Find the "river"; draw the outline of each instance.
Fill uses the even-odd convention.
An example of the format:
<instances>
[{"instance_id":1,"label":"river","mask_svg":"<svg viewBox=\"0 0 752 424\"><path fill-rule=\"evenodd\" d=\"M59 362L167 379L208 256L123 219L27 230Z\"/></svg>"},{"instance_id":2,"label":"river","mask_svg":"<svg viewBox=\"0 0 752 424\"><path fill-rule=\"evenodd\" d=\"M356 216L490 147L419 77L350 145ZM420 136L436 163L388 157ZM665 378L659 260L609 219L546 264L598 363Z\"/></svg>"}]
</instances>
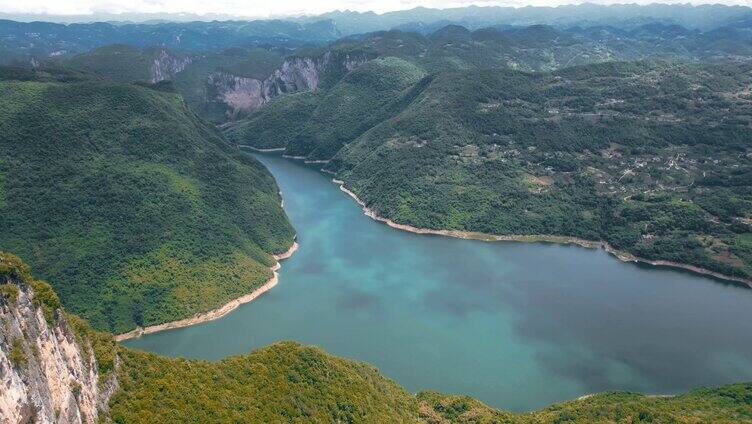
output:
<instances>
[{"instance_id":1,"label":"river","mask_svg":"<svg viewBox=\"0 0 752 424\"><path fill-rule=\"evenodd\" d=\"M752 380L752 290L679 270L621 262L601 250L542 243L486 242L407 233L366 218L357 204L332 183L330 177L302 164L271 155L256 155L275 176L284 196L284 207L298 233L299 250L282 265L279 284L268 293L219 320L131 339L123 344L167 355L211 359L242 353L281 340L293 340L322 347L330 353L367 362L412 392L425 389L470 395L498 408L525 411L602 390L631 390L669 395L702 385L713 385Z\"/></svg>"}]
</instances>

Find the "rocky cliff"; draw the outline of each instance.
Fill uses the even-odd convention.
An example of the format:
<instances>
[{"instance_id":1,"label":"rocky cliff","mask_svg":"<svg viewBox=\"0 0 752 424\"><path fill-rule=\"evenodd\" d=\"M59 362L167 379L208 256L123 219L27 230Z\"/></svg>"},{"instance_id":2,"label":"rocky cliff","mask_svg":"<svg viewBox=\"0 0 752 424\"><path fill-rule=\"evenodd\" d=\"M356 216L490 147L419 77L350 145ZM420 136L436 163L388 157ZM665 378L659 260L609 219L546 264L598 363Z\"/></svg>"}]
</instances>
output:
<instances>
[{"instance_id":1,"label":"rocky cliff","mask_svg":"<svg viewBox=\"0 0 752 424\"><path fill-rule=\"evenodd\" d=\"M269 76L263 80L238 76L224 71L217 71L210 74L207 80L207 93L212 93L213 99L206 99L210 102L218 102L227 106L227 119L233 119L242 113L249 112L258 108L273 98L285 93L301 91L316 91L321 84L328 78L344 74L356 68L367 61L370 57L365 54L336 54L329 51L319 56L307 57L289 57Z\"/></svg>"},{"instance_id":2,"label":"rocky cliff","mask_svg":"<svg viewBox=\"0 0 752 424\"><path fill-rule=\"evenodd\" d=\"M185 69L185 67L191 63L193 59L191 56L183 56L174 54L163 48L159 48L153 55L150 71L150 83L156 83L165 80L171 79L177 74Z\"/></svg>"},{"instance_id":3,"label":"rocky cliff","mask_svg":"<svg viewBox=\"0 0 752 424\"><path fill-rule=\"evenodd\" d=\"M8 423L95 423L106 417L107 406L110 397L118 386L114 371L103 377L100 372L91 339L80 332L81 321L74 317L67 317L58 306L56 297L49 286L43 282L31 280L21 263L14 257L0 253L0 422Z\"/></svg>"}]
</instances>

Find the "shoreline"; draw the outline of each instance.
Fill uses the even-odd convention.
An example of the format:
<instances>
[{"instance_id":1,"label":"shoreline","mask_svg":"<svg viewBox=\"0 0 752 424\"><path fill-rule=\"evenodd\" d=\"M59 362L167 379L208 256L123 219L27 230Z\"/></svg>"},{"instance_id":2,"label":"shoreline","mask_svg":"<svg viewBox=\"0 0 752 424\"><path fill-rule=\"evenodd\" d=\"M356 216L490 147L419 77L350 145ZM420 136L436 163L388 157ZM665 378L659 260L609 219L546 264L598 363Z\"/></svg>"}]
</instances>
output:
<instances>
[{"instance_id":1,"label":"shoreline","mask_svg":"<svg viewBox=\"0 0 752 424\"><path fill-rule=\"evenodd\" d=\"M280 148L258 148L253 146L241 144L236 144L236 147L249 149L258 152L265 153L283 151L286 149L284 147Z\"/></svg>"},{"instance_id":2,"label":"shoreline","mask_svg":"<svg viewBox=\"0 0 752 424\"><path fill-rule=\"evenodd\" d=\"M305 156L294 156L290 155L282 154L282 157L288 159L297 160L301 160L306 164L326 164L330 162L330 160L311 160L309 159ZM284 151L284 148L280 149Z\"/></svg>"},{"instance_id":3,"label":"shoreline","mask_svg":"<svg viewBox=\"0 0 752 424\"><path fill-rule=\"evenodd\" d=\"M208 311L197 313L191 317L150 326L137 328L128 332L119 334L114 336L116 342L140 337L145 335L167 330L181 328L218 319L228 314L244 304L254 300L277 285L279 281L278 271L281 267L280 261L291 257L298 248L298 244L295 240L293 244L287 251L277 255L272 255L277 262L274 266L270 267L273 273L272 277L259 287L247 294L234 299L214 309Z\"/></svg>"},{"instance_id":4,"label":"shoreline","mask_svg":"<svg viewBox=\"0 0 752 424\"><path fill-rule=\"evenodd\" d=\"M542 235L496 235L470 231L456 230L438 230L423 228L397 223L387 218L382 217L366 206L364 202L354 193L344 186L344 181L332 178L332 182L338 185L341 191L353 198L362 208L365 215L374 220L384 223L393 228L418 234L427 234L484 241L504 241L525 242L529 243L540 242L575 245L591 249L602 249L623 262L631 262L642 263L650 265L676 268L719 279L743 284L752 289L752 279L748 279L727 275L697 266L678 262L663 260L652 260L638 257L630 253L616 249L607 242L603 241L589 240L568 236Z\"/></svg>"}]
</instances>

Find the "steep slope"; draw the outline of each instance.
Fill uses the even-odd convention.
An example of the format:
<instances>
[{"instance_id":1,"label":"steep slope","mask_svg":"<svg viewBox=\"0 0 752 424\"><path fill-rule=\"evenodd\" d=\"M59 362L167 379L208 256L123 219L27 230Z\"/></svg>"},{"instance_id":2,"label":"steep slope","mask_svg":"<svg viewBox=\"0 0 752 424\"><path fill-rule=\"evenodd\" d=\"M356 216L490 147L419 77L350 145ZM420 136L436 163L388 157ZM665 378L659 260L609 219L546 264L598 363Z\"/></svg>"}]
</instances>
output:
<instances>
[{"instance_id":1,"label":"steep slope","mask_svg":"<svg viewBox=\"0 0 752 424\"><path fill-rule=\"evenodd\" d=\"M612 247L650 260L686 263L747 280L752 276L751 216L752 196L752 144L752 104L749 99L749 68L745 66L697 67L665 64L621 63L586 66L538 75L506 71L475 71L439 75L402 114L373 128L340 151L328 167L376 213L401 223L432 229L466 230L494 234L572 236L590 240L606 240Z\"/></svg>"},{"instance_id":2,"label":"steep slope","mask_svg":"<svg viewBox=\"0 0 752 424\"><path fill-rule=\"evenodd\" d=\"M333 173L377 215L413 227L460 232L454 235L485 237L461 231L499 235L503 238L544 239L597 246L602 239L624 259L642 258L663 265L687 265L690 269L718 273L745 281L752 279L752 187L749 176L752 165L752 139L749 65L684 65L664 62L608 63L569 68L550 73L525 73L502 68L486 70L456 70L434 73L409 86L394 84L392 94L393 107L369 106L361 109L349 105L371 105L375 95L367 90L354 90L345 83L367 69L378 69L381 80L388 81L389 70L370 66L370 61L319 96L313 113L275 114L287 100L283 96L269 113L261 110L229 131L237 143L259 146L260 128L278 125L299 133L264 147L285 147L285 153L315 160L332 158L324 169ZM322 109L323 99L355 113L342 119L326 120L336 108Z\"/></svg>"},{"instance_id":3,"label":"steep slope","mask_svg":"<svg viewBox=\"0 0 752 424\"><path fill-rule=\"evenodd\" d=\"M311 160L327 161L346 143L354 139L376 124L397 114L419 93L422 86L421 82L426 76L425 71L415 63L395 57L381 57L366 61L370 57L374 57L378 53L367 53L349 47L335 50L339 53L326 55L360 59L329 70L322 75L321 86L318 92L303 92L278 96L266 106L257 108L249 117L224 126L224 131L227 137L235 143L258 149L285 149L288 156L304 157Z\"/></svg>"},{"instance_id":4,"label":"steep slope","mask_svg":"<svg viewBox=\"0 0 752 424\"><path fill-rule=\"evenodd\" d=\"M115 44L102 47L73 57L61 62L66 66L119 82L135 82L139 81L154 83L173 78L194 60L195 55L179 54L160 47L141 49L127 45L119 45Z\"/></svg>"},{"instance_id":5,"label":"steep slope","mask_svg":"<svg viewBox=\"0 0 752 424\"><path fill-rule=\"evenodd\" d=\"M67 309L89 319L96 328L120 333L134 328L184 318L213 308L248 293L272 277L273 254L287 251L295 235L281 208L278 190L271 175L257 162L238 153L215 132L186 109L179 95L141 86L91 82L2 81L0 85L0 211L0 245L26 256L38 272L52 283Z\"/></svg>"},{"instance_id":6,"label":"steep slope","mask_svg":"<svg viewBox=\"0 0 752 424\"><path fill-rule=\"evenodd\" d=\"M107 415L109 398L118 386L115 374L114 342L111 336L94 332L82 321L61 311L57 297L47 283L33 279L25 266L18 258L0 251L0 383L4 389L0 391L0 417L4 423L96 423L102 415Z\"/></svg>"},{"instance_id":7,"label":"steep slope","mask_svg":"<svg viewBox=\"0 0 752 424\"><path fill-rule=\"evenodd\" d=\"M615 392L590 395L533 412L520 414L493 409L469 397L428 392L411 395L367 364L332 356L314 347L307 347L291 342L280 342L244 355L235 356L214 362L163 357L125 348L114 343L111 334L93 332L86 322L63 311L53 289L43 281L34 280L26 266L15 256L0 251L0 383L0 417L4 422L75 423L115 422L120 423L245 423L270 422L458 423L651 422L695 423L700 422L735 423L752 422L752 384L738 384L698 390L674 397Z\"/></svg>"},{"instance_id":8,"label":"steep slope","mask_svg":"<svg viewBox=\"0 0 752 424\"><path fill-rule=\"evenodd\" d=\"M400 111L405 97L411 97L410 88L426 75L423 70L411 63L397 58L380 58L368 62L349 73L325 94L321 96L317 106L297 137L287 146L286 153L293 156L301 156L316 160L328 160L347 142L354 139L377 123L389 118Z\"/></svg>"},{"instance_id":9,"label":"steep slope","mask_svg":"<svg viewBox=\"0 0 752 424\"><path fill-rule=\"evenodd\" d=\"M235 47L265 46L272 45L290 47L326 43L339 37L339 33L331 21L325 20L303 24L280 20L189 22L111 23L101 22L65 24L46 22L17 22L0 18L0 53L0 64L5 65L20 62L40 61L48 58L80 53L111 44L125 44L141 48L156 46L193 52L204 52Z\"/></svg>"},{"instance_id":10,"label":"steep slope","mask_svg":"<svg viewBox=\"0 0 752 424\"><path fill-rule=\"evenodd\" d=\"M469 423L480 424L503 423L636 423L643 422L666 423L752 423L752 407L748 400L752 392L752 383L730 385L714 388L697 389L677 396L648 396L634 393L618 392L609 392L584 396L576 400L559 403L528 414L516 414L491 408L474 399L464 396L444 395L433 392L423 392L418 394L421 416L427 423L434 424L445 423L462 424Z\"/></svg>"},{"instance_id":11,"label":"steep slope","mask_svg":"<svg viewBox=\"0 0 752 424\"><path fill-rule=\"evenodd\" d=\"M317 348L304 346L290 342L282 342L255 351L250 354L230 357L217 362L195 361L159 357L155 355L129 350L122 355L124 372L120 376L122 390L112 399L112 415L116 422L152 422L159 417L173 423L270 422L380 422L401 423L418 422L417 406L414 397L392 382L379 375L376 369L366 364L334 357Z\"/></svg>"}]
</instances>

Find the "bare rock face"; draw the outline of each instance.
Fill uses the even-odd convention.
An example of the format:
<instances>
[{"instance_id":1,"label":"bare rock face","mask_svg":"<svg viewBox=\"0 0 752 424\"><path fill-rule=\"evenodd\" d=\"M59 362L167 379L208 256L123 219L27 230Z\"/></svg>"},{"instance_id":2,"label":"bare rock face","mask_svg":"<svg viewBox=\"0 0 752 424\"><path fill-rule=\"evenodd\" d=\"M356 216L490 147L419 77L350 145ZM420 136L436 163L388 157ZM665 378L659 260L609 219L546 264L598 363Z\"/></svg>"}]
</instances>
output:
<instances>
[{"instance_id":1,"label":"bare rock face","mask_svg":"<svg viewBox=\"0 0 752 424\"><path fill-rule=\"evenodd\" d=\"M177 56L170 53L165 49L161 48L155 53L151 68L151 74L150 83L156 83L165 80L171 79L177 74L181 72L192 62L192 58L189 56Z\"/></svg>"},{"instance_id":2,"label":"bare rock face","mask_svg":"<svg viewBox=\"0 0 752 424\"><path fill-rule=\"evenodd\" d=\"M207 84L210 88L208 92L216 93L216 101L223 103L228 106L227 118L232 119L242 112L250 112L262 106L270 100L282 94L303 91L316 91L320 84L325 73L339 70L346 73L356 68L368 60L366 55L353 56L349 55L338 56L328 52L318 57L292 57L285 60L270 76L263 80L236 76L226 72L215 72L209 75Z\"/></svg>"},{"instance_id":3,"label":"bare rock face","mask_svg":"<svg viewBox=\"0 0 752 424\"><path fill-rule=\"evenodd\" d=\"M63 314L57 310L50 322L45 318L42 308L35 302L33 290L27 286L20 286L14 300L0 295L0 423L96 423L102 410L106 410L109 398L118 386L114 372L100 384L96 361L89 340L84 340L85 346L81 346Z\"/></svg>"}]
</instances>

